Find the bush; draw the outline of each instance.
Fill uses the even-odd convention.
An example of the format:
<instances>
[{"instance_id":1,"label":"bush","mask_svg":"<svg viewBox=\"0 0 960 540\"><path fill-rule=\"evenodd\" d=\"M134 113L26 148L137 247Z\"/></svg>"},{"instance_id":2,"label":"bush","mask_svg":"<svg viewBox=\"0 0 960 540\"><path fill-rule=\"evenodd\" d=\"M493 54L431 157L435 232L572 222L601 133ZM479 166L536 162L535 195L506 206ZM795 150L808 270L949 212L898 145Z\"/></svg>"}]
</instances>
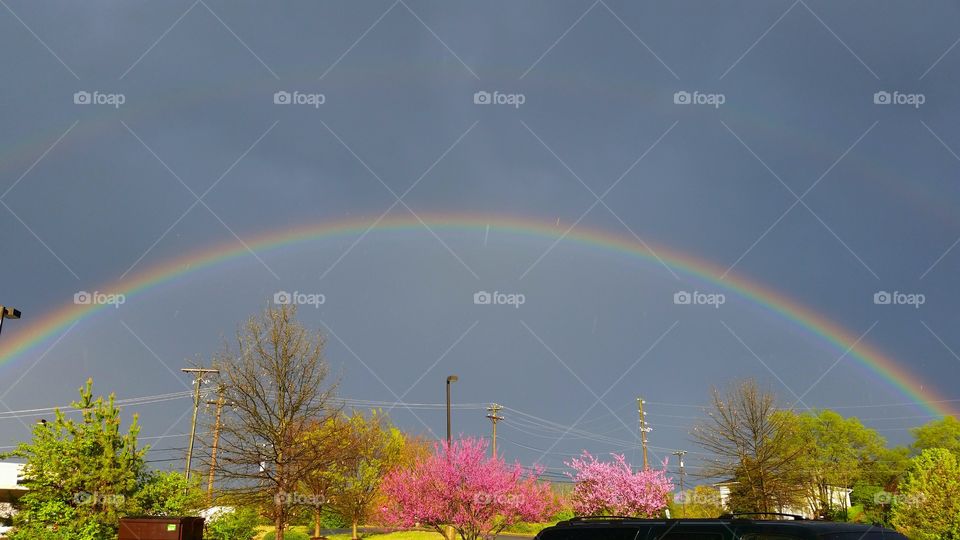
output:
<instances>
[{"instance_id":1,"label":"bush","mask_svg":"<svg viewBox=\"0 0 960 540\"><path fill-rule=\"evenodd\" d=\"M284 540L309 540L310 536L304 533L295 530L287 529L284 532ZM274 540L275 536L275 532L271 531L265 535L263 540Z\"/></svg>"},{"instance_id":2,"label":"bush","mask_svg":"<svg viewBox=\"0 0 960 540\"><path fill-rule=\"evenodd\" d=\"M259 519L257 513L251 509L240 508L234 511L218 515L206 524L205 538L209 540L252 540L255 536Z\"/></svg>"}]
</instances>

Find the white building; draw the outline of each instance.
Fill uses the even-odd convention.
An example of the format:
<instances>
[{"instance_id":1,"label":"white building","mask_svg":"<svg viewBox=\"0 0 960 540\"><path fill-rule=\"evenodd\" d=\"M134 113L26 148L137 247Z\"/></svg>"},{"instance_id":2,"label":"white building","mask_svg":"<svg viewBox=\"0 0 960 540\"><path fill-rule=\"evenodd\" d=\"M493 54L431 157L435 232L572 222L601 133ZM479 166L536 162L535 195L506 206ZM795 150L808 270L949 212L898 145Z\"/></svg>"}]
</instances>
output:
<instances>
[{"instance_id":1,"label":"white building","mask_svg":"<svg viewBox=\"0 0 960 540\"><path fill-rule=\"evenodd\" d=\"M0 462L0 539L10 528L3 524L12 516L13 510L12 503L28 490L20 484L24 464L20 463L14 463Z\"/></svg>"},{"instance_id":2,"label":"white building","mask_svg":"<svg viewBox=\"0 0 960 540\"><path fill-rule=\"evenodd\" d=\"M838 508L851 508L850 494L853 489L830 486L828 488L831 506ZM789 514L799 515L807 519L814 519L819 517L815 515L815 501L807 499L807 502L800 507L787 507L779 509L778 512ZM731 495L731 490L738 482L732 480L714 484L719 493L721 505L726 509L729 509L728 503Z\"/></svg>"}]
</instances>

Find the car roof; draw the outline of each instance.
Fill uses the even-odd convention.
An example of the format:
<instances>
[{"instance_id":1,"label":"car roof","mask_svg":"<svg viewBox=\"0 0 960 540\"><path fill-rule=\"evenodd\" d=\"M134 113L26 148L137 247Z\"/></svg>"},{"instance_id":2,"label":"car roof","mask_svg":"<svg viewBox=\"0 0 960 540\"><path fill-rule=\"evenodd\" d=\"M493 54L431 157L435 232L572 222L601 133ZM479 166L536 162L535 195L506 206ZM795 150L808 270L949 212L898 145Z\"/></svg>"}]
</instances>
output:
<instances>
[{"instance_id":1,"label":"car roof","mask_svg":"<svg viewBox=\"0 0 960 540\"><path fill-rule=\"evenodd\" d=\"M679 519L622 517L616 516L585 516L559 522L552 528L585 527L628 527L641 525L656 526L699 525L708 526L713 524L726 526L747 525L757 525L769 530L775 528L783 530L802 530L820 533L839 532L893 531L881 527L854 523L799 519L758 519L723 516L719 518L683 518Z\"/></svg>"}]
</instances>

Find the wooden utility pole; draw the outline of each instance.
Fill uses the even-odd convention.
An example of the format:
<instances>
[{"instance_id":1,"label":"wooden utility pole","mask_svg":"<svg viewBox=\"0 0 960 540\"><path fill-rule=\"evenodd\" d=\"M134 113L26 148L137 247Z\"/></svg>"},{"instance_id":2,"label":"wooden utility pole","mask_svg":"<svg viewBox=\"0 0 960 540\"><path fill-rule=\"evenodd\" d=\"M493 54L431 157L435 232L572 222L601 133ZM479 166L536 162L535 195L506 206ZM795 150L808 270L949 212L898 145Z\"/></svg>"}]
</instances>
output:
<instances>
[{"instance_id":1,"label":"wooden utility pole","mask_svg":"<svg viewBox=\"0 0 960 540\"><path fill-rule=\"evenodd\" d=\"M218 399L215 401L205 401L209 405L216 405L214 430L211 449L211 459L208 477L208 486L207 493L210 504L213 502L213 494L214 478L218 446L219 434L221 423L221 415L224 402L223 389L221 386L218 390Z\"/></svg>"},{"instance_id":2,"label":"wooden utility pole","mask_svg":"<svg viewBox=\"0 0 960 540\"><path fill-rule=\"evenodd\" d=\"M190 437L186 459L186 465L185 476L186 480L190 480L192 458L196 428L196 424L200 400L200 388L203 375L208 374L218 374L220 370L205 368L182 368L181 371L187 373L193 373L195 377L194 384L194 408L192 417Z\"/></svg>"},{"instance_id":3,"label":"wooden utility pole","mask_svg":"<svg viewBox=\"0 0 960 540\"><path fill-rule=\"evenodd\" d=\"M639 424L642 448L643 466L644 471L648 469L647 437L646 434L652 429L648 427L643 409L644 400L638 397L637 402L639 418Z\"/></svg>"},{"instance_id":4,"label":"wooden utility pole","mask_svg":"<svg viewBox=\"0 0 960 540\"><path fill-rule=\"evenodd\" d=\"M486 418L490 419L492 423L492 457L496 460L497 454L497 422L503 419L503 417L497 414L503 407L495 403L493 403L487 407L488 415L487 413Z\"/></svg>"},{"instance_id":5,"label":"wooden utility pole","mask_svg":"<svg viewBox=\"0 0 960 540\"><path fill-rule=\"evenodd\" d=\"M671 454L678 456L679 465L680 489L683 517L686 518L686 503L687 497L684 491L684 476L685 474L683 456L688 452L684 450L677 450Z\"/></svg>"}]
</instances>

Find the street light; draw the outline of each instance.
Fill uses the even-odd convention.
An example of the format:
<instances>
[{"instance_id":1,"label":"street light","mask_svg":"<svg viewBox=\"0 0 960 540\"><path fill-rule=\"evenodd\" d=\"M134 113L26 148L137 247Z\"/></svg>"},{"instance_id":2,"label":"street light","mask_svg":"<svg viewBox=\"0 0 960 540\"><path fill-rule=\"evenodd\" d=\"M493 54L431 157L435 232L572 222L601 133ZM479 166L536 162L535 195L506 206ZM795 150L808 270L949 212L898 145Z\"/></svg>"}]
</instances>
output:
<instances>
[{"instance_id":1,"label":"street light","mask_svg":"<svg viewBox=\"0 0 960 540\"><path fill-rule=\"evenodd\" d=\"M458 381L458 375L449 375L446 379L446 434L448 449L451 443L451 383Z\"/></svg>"},{"instance_id":2,"label":"street light","mask_svg":"<svg viewBox=\"0 0 960 540\"><path fill-rule=\"evenodd\" d=\"M4 319L20 319L22 313L17 309L10 307L0 306L0 332L2 332L2 325Z\"/></svg>"}]
</instances>

